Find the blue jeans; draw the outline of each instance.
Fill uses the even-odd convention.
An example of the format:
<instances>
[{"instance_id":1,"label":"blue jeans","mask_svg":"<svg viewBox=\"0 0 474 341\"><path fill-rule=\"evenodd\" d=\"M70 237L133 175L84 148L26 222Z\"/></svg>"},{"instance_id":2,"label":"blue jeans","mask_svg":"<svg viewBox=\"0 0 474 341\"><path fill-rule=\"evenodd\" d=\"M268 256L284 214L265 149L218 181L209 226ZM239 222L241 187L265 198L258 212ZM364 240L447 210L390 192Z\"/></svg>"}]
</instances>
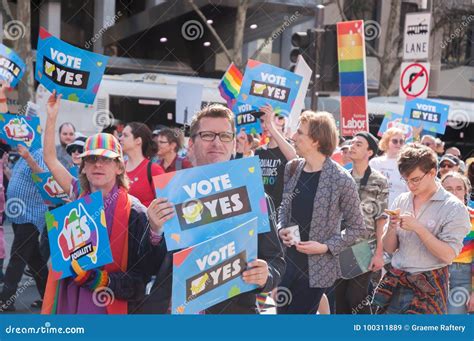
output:
<instances>
[{"instance_id":1,"label":"blue jeans","mask_svg":"<svg viewBox=\"0 0 474 341\"><path fill-rule=\"evenodd\" d=\"M449 281L448 313L449 314L467 314L467 307L466 305L470 297L471 293L471 264L455 263L449 266L449 272L450 276Z\"/></svg>"}]
</instances>

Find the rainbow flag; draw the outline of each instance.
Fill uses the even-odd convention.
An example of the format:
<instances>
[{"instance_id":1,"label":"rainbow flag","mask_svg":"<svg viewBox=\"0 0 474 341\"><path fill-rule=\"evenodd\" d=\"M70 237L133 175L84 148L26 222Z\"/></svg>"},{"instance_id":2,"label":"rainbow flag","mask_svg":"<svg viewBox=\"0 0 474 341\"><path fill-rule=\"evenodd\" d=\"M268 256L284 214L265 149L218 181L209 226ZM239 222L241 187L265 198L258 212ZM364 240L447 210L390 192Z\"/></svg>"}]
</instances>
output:
<instances>
[{"instance_id":1,"label":"rainbow flag","mask_svg":"<svg viewBox=\"0 0 474 341\"><path fill-rule=\"evenodd\" d=\"M339 80L341 100L340 110L341 112L341 127L343 136L352 136L361 131L369 131L367 111L367 91L366 68L365 43L364 26L363 20L354 20L356 21L342 22L337 23L338 64L339 68Z\"/></svg>"},{"instance_id":2,"label":"rainbow flag","mask_svg":"<svg viewBox=\"0 0 474 341\"><path fill-rule=\"evenodd\" d=\"M226 100L227 104L230 109L234 106L236 99L239 94L242 82L243 76L239 69L235 65L233 62L229 67L222 78L218 88L222 97Z\"/></svg>"}]
</instances>

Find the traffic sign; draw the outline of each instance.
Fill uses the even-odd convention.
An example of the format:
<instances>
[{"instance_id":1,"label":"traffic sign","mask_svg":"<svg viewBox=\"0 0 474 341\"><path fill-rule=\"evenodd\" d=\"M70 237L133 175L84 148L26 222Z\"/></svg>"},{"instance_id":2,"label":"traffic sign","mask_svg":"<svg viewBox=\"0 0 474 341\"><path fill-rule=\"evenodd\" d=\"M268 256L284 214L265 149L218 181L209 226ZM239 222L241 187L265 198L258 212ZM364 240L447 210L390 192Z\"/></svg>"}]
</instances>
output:
<instances>
[{"instance_id":1,"label":"traffic sign","mask_svg":"<svg viewBox=\"0 0 474 341\"><path fill-rule=\"evenodd\" d=\"M401 64L401 72L399 92L399 97L405 98L410 97L427 98L428 93L429 77L430 63L414 63L406 62Z\"/></svg>"},{"instance_id":2,"label":"traffic sign","mask_svg":"<svg viewBox=\"0 0 474 341\"><path fill-rule=\"evenodd\" d=\"M428 59L430 32L431 13L410 13L406 15L404 35L403 60L419 60Z\"/></svg>"}]
</instances>

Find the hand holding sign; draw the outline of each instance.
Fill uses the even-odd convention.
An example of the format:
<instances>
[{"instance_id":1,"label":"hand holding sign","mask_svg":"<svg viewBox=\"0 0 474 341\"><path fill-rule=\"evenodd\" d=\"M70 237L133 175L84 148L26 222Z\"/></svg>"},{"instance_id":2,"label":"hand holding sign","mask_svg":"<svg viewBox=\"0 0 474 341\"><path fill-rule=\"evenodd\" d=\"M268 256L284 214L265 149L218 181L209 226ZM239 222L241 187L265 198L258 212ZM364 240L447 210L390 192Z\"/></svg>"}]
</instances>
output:
<instances>
[{"instance_id":1,"label":"hand holding sign","mask_svg":"<svg viewBox=\"0 0 474 341\"><path fill-rule=\"evenodd\" d=\"M158 198L153 200L147 210L147 213L152 230L157 233L161 232L164 223L170 219L174 217L174 211L173 204L169 202L166 198Z\"/></svg>"},{"instance_id":2,"label":"hand holding sign","mask_svg":"<svg viewBox=\"0 0 474 341\"><path fill-rule=\"evenodd\" d=\"M257 260L253 261L248 264L249 269L243 272L242 277L243 281L248 284L254 284L260 287L264 287L267 281L269 275L269 271L267 262L258 258Z\"/></svg>"},{"instance_id":3,"label":"hand holding sign","mask_svg":"<svg viewBox=\"0 0 474 341\"><path fill-rule=\"evenodd\" d=\"M62 94L57 95L56 90L53 90L53 91L47 102L47 114L48 118L56 120L59 111L60 101L61 103Z\"/></svg>"}]
</instances>

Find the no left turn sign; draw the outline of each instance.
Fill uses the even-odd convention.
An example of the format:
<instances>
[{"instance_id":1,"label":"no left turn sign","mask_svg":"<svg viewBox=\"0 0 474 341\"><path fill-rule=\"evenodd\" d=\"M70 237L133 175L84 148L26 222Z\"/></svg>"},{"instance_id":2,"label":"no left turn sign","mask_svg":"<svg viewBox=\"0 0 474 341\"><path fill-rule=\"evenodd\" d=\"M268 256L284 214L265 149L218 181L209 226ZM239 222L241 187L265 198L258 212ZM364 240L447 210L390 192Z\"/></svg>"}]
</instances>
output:
<instances>
[{"instance_id":1,"label":"no left turn sign","mask_svg":"<svg viewBox=\"0 0 474 341\"><path fill-rule=\"evenodd\" d=\"M409 96L410 97L427 98L428 93L429 77L430 63L410 63L406 62L401 64L401 72L399 93L399 97L405 98Z\"/></svg>"}]
</instances>

